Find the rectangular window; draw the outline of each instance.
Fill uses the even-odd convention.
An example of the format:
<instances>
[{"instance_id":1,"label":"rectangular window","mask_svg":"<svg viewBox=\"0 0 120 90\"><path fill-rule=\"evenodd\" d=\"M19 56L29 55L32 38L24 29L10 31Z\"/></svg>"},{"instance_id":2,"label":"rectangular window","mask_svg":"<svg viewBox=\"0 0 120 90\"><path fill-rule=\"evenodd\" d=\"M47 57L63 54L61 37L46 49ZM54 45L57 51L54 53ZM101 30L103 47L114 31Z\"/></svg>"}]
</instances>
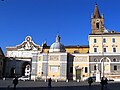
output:
<instances>
[{"instance_id":1,"label":"rectangular window","mask_svg":"<svg viewBox=\"0 0 120 90\"><path fill-rule=\"evenodd\" d=\"M106 48L103 48L103 52L106 52Z\"/></svg>"},{"instance_id":2,"label":"rectangular window","mask_svg":"<svg viewBox=\"0 0 120 90\"><path fill-rule=\"evenodd\" d=\"M88 73L88 69L89 68L85 67L85 73Z\"/></svg>"},{"instance_id":3,"label":"rectangular window","mask_svg":"<svg viewBox=\"0 0 120 90\"><path fill-rule=\"evenodd\" d=\"M73 73L73 67L70 67L70 73Z\"/></svg>"},{"instance_id":4,"label":"rectangular window","mask_svg":"<svg viewBox=\"0 0 120 90\"><path fill-rule=\"evenodd\" d=\"M39 61L41 61L41 55L39 58Z\"/></svg>"},{"instance_id":5,"label":"rectangular window","mask_svg":"<svg viewBox=\"0 0 120 90\"><path fill-rule=\"evenodd\" d=\"M117 70L117 66L115 64L114 69L115 70Z\"/></svg>"},{"instance_id":6,"label":"rectangular window","mask_svg":"<svg viewBox=\"0 0 120 90\"><path fill-rule=\"evenodd\" d=\"M96 65L94 65L94 70L96 70Z\"/></svg>"},{"instance_id":7,"label":"rectangular window","mask_svg":"<svg viewBox=\"0 0 120 90\"><path fill-rule=\"evenodd\" d=\"M106 39L104 37L103 39L103 43L106 43Z\"/></svg>"},{"instance_id":8,"label":"rectangular window","mask_svg":"<svg viewBox=\"0 0 120 90\"><path fill-rule=\"evenodd\" d=\"M94 52L97 52L97 48L94 48Z\"/></svg>"},{"instance_id":9,"label":"rectangular window","mask_svg":"<svg viewBox=\"0 0 120 90\"><path fill-rule=\"evenodd\" d=\"M116 52L116 48L113 48L113 52Z\"/></svg>"},{"instance_id":10,"label":"rectangular window","mask_svg":"<svg viewBox=\"0 0 120 90\"><path fill-rule=\"evenodd\" d=\"M94 43L97 43L97 41L98 40L94 39Z\"/></svg>"},{"instance_id":11,"label":"rectangular window","mask_svg":"<svg viewBox=\"0 0 120 90\"><path fill-rule=\"evenodd\" d=\"M115 43L115 38L112 38L112 42Z\"/></svg>"}]
</instances>

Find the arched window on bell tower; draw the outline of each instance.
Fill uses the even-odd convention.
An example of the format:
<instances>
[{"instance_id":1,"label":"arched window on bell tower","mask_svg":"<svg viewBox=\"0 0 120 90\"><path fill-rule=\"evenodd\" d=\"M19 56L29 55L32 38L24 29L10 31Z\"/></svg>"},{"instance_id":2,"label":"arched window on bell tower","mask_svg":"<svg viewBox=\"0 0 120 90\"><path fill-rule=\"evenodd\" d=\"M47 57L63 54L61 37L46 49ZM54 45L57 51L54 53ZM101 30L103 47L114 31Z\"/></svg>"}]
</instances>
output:
<instances>
[{"instance_id":1,"label":"arched window on bell tower","mask_svg":"<svg viewBox=\"0 0 120 90\"><path fill-rule=\"evenodd\" d=\"M96 25L96 29L99 29L99 23L97 21Z\"/></svg>"}]
</instances>

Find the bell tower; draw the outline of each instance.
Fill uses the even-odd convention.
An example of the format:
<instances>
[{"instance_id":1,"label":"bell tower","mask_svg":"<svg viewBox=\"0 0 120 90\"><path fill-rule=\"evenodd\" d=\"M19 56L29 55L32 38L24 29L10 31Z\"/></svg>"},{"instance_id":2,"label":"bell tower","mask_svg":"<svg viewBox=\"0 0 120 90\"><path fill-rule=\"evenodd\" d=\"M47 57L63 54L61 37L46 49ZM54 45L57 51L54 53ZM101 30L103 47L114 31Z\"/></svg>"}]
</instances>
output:
<instances>
[{"instance_id":1,"label":"bell tower","mask_svg":"<svg viewBox=\"0 0 120 90\"><path fill-rule=\"evenodd\" d=\"M103 34L104 32L104 16L103 15L101 16L99 12L98 5L96 3L93 15L91 17L91 22L92 30L92 34Z\"/></svg>"}]
</instances>

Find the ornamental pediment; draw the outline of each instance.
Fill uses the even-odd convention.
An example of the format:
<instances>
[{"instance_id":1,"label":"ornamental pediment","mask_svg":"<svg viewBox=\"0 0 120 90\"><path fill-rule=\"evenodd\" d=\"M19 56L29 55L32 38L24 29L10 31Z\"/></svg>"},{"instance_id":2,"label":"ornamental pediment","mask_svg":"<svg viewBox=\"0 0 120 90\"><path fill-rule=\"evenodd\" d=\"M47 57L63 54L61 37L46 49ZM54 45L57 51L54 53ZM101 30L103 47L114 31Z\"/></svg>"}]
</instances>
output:
<instances>
[{"instance_id":1,"label":"ornamental pediment","mask_svg":"<svg viewBox=\"0 0 120 90\"><path fill-rule=\"evenodd\" d=\"M109 47L105 44L103 44L103 47Z\"/></svg>"},{"instance_id":2,"label":"ornamental pediment","mask_svg":"<svg viewBox=\"0 0 120 90\"><path fill-rule=\"evenodd\" d=\"M98 45L94 44L93 47L98 47Z\"/></svg>"},{"instance_id":3,"label":"ornamental pediment","mask_svg":"<svg viewBox=\"0 0 120 90\"><path fill-rule=\"evenodd\" d=\"M36 50L40 49L40 46L35 44L32 40L33 39L29 36L28 36L24 39L26 40L21 43L23 44L17 45L17 49L20 50Z\"/></svg>"},{"instance_id":4,"label":"ornamental pediment","mask_svg":"<svg viewBox=\"0 0 120 90\"><path fill-rule=\"evenodd\" d=\"M117 45L113 44L112 47L117 47Z\"/></svg>"},{"instance_id":5,"label":"ornamental pediment","mask_svg":"<svg viewBox=\"0 0 120 90\"><path fill-rule=\"evenodd\" d=\"M83 67L81 66L76 66L75 69L81 69L82 71Z\"/></svg>"}]
</instances>

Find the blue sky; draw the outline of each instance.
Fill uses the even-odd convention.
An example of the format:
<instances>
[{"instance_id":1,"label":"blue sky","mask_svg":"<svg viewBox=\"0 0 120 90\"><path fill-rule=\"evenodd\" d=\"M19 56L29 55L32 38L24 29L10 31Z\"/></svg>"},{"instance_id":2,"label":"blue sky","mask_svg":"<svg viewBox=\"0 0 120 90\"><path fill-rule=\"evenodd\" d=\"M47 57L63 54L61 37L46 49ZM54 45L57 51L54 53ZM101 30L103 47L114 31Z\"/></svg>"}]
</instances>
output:
<instances>
[{"instance_id":1,"label":"blue sky","mask_svg":"<svg viewBox=\"0 0 120 90\"><path fill-rule=\"evenodd\" d=\"M3 50L5 53L5 48L8 46L15 46L22 43L27 35L31 36L33 41L37 44L41 45L43 41L47 41L47 44L50 46L55 40L57 34L58 32L61 37L61 43L65 45L88 45L88 36L91 32L91 14L93 13L95 5L95 2L97 2L99 8L100 14L104 13L105 23L105 27L110 30L114 30L118 32L120 32L120 4L119 6L120 1L118 0L3 0L5 1L0 1L0 46Z\"/></svg>"}]
</instances>

